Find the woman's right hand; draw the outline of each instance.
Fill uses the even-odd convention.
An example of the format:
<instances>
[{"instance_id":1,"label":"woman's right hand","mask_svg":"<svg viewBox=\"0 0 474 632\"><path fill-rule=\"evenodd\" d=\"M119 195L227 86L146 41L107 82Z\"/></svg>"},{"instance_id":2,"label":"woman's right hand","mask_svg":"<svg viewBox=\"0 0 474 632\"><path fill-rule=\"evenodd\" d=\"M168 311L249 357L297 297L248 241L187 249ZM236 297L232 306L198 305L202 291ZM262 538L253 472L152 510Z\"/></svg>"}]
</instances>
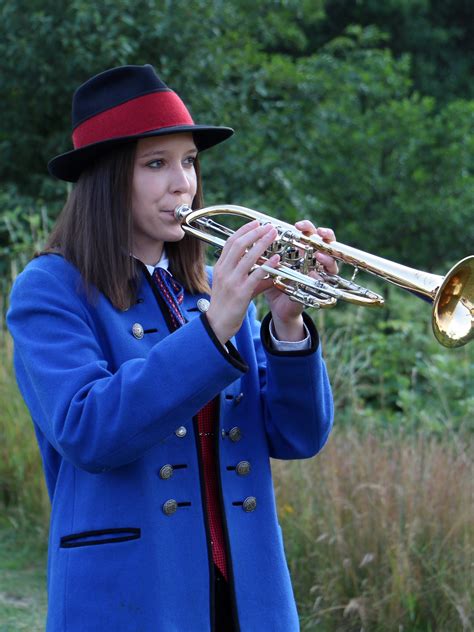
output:
<instances>
[{"instance_id":1,"label":"woman's right hand","mask_svg":"<svg viewBox=\"0 0 474 632\"><path fill-rule=\"evenodd\" d=\"M243 226L228 239L214 268L211 300L207 315L208 321L219 341L224 344L239 330L251 300L258 294L272 285L272 279L265 281L266 272L259 267L250 272L260 257L277 237L277 231L271 224L261 225L255 220ZM273 255L266 264L272 267L276 267L279 261L279 255Z\"/></svg>"}]
</instances>

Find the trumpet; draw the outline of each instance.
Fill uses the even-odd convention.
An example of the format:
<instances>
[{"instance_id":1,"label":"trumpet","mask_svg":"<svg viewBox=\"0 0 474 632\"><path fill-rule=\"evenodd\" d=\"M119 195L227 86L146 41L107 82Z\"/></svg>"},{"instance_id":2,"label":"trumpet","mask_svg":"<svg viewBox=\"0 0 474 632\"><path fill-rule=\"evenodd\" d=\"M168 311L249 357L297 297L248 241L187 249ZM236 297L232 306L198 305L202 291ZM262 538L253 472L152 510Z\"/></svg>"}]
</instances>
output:
<instances>
[{"instance_id":1,"label":"trumpet","mask_svg":"<svg viewBox=\"0 0 474 632\"><path fill-rule=\"evenodd\" d=\"M381 295L354 282L359 269L368 272L390 283L407 290L433 304L431 321L434 335L438 342L448 348L460 347L474 338L474 256L465 257L453 266L444 277L411 268L365 252L336 241L326 241L316 234L308 235L298 230L292 225L275 219L256 210L234 205L218 205L195 210L186 205L180 205L175 210L175 217L185 232L222 250L226 241L235 231L211 219L216 216L237 216L248 221L257 220L262 224L270 223L277 229L278 236L256 265L262 268L273 281L275 287L306 307L319 308L333 308L339 300L366 307L382 307L385 301ZM322 252L341 262L349 264L355 268L351 280L325 272L315 257L317 252ZM274 254L280 255L280 261L276 269L264 263ZM308 275L317 271L317 278Z\"/></svg>"}]
</instances>

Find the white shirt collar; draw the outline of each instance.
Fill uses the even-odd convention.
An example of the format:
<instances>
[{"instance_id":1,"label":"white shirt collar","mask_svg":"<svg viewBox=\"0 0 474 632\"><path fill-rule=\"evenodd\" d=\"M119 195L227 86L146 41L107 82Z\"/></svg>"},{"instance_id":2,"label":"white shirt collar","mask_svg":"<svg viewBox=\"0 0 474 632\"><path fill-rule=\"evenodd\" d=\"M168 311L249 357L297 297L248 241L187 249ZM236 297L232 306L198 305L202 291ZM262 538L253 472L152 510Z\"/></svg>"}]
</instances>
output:
<instances>
[{"instance_id":1,"label":"white shirt collar","mask_svg":"<svg viewBox=\"0 0 474 632\"><path fill-rule=\"evenodd\" d=\"M150 274L151 275L152 275L156 267L162 268L166 270L168 270L169 266L169 260L165 250L164 248L160 259L155 265L151 265L145 264Z\"/></svg>"}]
</instances>

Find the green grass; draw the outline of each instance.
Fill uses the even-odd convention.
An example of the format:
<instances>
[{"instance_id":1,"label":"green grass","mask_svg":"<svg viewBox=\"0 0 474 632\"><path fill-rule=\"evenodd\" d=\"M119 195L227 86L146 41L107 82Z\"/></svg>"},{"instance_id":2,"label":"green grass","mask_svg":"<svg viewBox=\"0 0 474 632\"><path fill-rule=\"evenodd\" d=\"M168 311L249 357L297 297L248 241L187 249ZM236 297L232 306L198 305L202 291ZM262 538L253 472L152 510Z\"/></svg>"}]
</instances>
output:
<instances>
[{"instance_id":1,"label":"green grass","mask_svg":"<svg viewBox=\"0 0 474 632\"><path fill-rule=\"evenodd\" d=\"M27 518L34 517L36 524L45 524L48 517L49 502L44 482L39 451L30 416L18 390L12 367L12 342L9 336L0 334L0 515L15 515L16 521L25 522Z\"/></svg>"},{"instance_id":2,"label":"green grass","mask_svg":"<svg viewBox=\"0 0 474 632\"><path fill-rule=\"evenodd\" d=\"M0 632L40 632L44 630L46 611L46 550L47 534L44 528L34 528L26 525L20 526L14 519L4 520L0 523Z\"/></svg>"},{"instance_id":3,"label":"green grass","mask_svg":"<svg viewBox=\"0 0 474 632\"><path fill-rule=\"evenodd\" d=\"M39 452L28 412L18 392L11 366L12 349L9 337L4 334L0 339L0 534L0 632L39 632L44 630L46 611L46 557L48 500L43 477Z\"/></svg>"}]
</instances>

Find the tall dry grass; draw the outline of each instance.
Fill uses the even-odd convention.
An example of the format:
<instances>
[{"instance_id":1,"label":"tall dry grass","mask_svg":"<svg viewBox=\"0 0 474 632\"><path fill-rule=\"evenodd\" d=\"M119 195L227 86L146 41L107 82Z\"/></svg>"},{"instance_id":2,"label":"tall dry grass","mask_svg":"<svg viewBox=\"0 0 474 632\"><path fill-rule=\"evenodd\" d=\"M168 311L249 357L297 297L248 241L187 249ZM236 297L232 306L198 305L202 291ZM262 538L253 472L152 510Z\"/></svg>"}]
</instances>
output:
<instances>
[{"instance_id":1,"label":"tall dry grass","mask_svg":"<svg viewBox=\"0 0 474 632\"><path fill-rule=\"evenodd\" d=\"M12 366L12 342L8 335L4 333L0 337L0 515L7 516L12 525L22 525L33 522L42 525L46 524L49 508L49 504L41 467L41 460L30 416L17 388Z\"/></svg>"},{"instance_id":2,"label":"tall dry grass","mask_svg":"<svg viewBox=\"0 0 474 632\"><path fill-rule=\"evenodd\" d=\"M341 434L336 428L327 447L317 458L304 462L274 462L274 470L287 554L302 618L302 629L322 631L445 632L473 630L474 513L473 506L473 467L466 450L460 449L447 436L445 443L422 436L373 436L345 430Z\"/></svg>"},{"instance_id":3,"label":"tall dry grass","mask_svg":"<svg viewBox=\"0 0 474 632\"><path fill-rule=\"evenodd\" d=\"M385 429L379 408L376 425L370 418L371 413L365 415L366 427L374 430L373 434L350 428L348 406L344 406L344 423L338 427L339 412L328 446L316 459L297 462L274 462L275 481L287 555L300 611L302 630L321 632L467 632L474 629L472 579L474 567L474 532L472 443L467 434L459 431L467 425L456 420L468 418L468 407L449 425L444 424L445 433L426 434L426 418L436 403L432 395L430 406L420 407L423 393L418 393L417 403L409 409L423 421L401 430L388 420ZM17 389L12 368L12 345L7 334L0 337L0 515L25 534L34 524L44 533L49 509L38 450L31 421ZM357 390L361 383L356 370L348 372L339 378L346 386L352 382L354 391L353 418L360 422L364 415ZM472 364L466 355L465 366L458 362L461 372L472 372ZM468 381L464 377L460 383L465 392ZM450 363L448 376L456 373ZM443 410L440 398L439 411Z\"/></svg>"}]
</instances>

